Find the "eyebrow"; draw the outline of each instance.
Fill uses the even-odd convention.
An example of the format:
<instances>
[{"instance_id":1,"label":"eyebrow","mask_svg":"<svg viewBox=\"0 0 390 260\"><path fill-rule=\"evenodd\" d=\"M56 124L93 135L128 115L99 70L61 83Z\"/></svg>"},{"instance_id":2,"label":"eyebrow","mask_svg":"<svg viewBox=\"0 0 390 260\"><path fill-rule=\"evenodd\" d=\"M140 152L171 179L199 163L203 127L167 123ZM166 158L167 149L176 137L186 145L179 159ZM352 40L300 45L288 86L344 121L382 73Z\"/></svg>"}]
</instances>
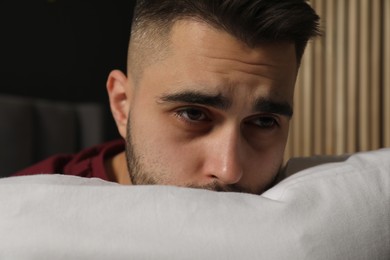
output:
<instances>
[{"instance_id":1,"label":"eyebrow","mask_svg":"<svg viewBox=\"0 0 390 260\"><path fill-rule=\"evenodd\" d=\"M293 116L293 109L292 107L289 103L285 102L276 102L265 98L261 98L256 101L254 110L260 112L273 113L282 115L286 116L290 118Z\"/></svg>"},{"instance_id":2,"label":"eyebrow","mask_svg":"<svg viewBox=\"0 0 390 260\"><path fill-rule=\"evenodd\" d=\"M199 92L193 91L184 91L184 92L169 94L161 96L157 102L160 103L164 102L179 103L186 103L195 104L213 107L217 109L225 110L229 109L232 105L232 101L221 94L207 94ZM293 114L293 110L291 105L286 102L276 102L266 98L260 98L256 100L253 110L256 112L280 114L291 118Z\"/></svg>"},{"instance_id":3,"label":"eyebrow","mask_svg":"<svg viewBox=\"0 0 390 260\"><path fill-rule=\"evenodd\" d=\"M213 107L218 109L227 110L232 104L230 100L220 94L206 94L198 92L188 91L184 92L165 95L164 94L161 98L160 96L160 101L167 102L174 102L189 103L207 106Z\"/></svg>"}]
</instances>

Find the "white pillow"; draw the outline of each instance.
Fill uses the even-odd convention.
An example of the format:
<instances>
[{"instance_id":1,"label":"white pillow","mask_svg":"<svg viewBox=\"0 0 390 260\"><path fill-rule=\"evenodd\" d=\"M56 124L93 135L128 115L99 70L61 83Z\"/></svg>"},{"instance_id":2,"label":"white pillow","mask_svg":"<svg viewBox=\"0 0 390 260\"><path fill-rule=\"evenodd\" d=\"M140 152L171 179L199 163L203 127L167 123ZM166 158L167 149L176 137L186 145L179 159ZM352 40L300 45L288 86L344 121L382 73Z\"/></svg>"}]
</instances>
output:
<instances>
[{"instance_id":1,"label":"white pillow","mask_svg":"<svg viewBox=\"0 0 390 260\"><path fill-rule=\"evenodd\" d=\"M345 162L328 164L305 170L286 179L260 196L234 193L220 193L201 190L162 186L123 186L99 180L57 175L47 175L9 178L0 180L0 259L291 259L354 259L390 259L390 148L377 151L353 155Z\"/></svg>"}]
</instances>

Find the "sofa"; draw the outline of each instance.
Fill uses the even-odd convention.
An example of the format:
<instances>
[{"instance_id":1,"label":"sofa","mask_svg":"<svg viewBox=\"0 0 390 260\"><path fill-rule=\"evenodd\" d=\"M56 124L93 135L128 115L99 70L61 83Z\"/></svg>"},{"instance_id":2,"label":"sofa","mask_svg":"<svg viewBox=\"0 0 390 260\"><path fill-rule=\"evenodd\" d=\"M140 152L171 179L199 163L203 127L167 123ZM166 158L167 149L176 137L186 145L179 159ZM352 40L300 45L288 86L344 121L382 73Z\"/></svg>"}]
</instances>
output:
<instances>
[{"instance_id":1,"label":"sofa","mask_svg":"<svg viewBox=\"0 0 390 260\"><path fill-rule=\"evenodd\" d=\"M36 162L44 159L51 155L61 153L72 153L84 148L103 142L105 136L106 114L101 104L82 102L77 103L71 102L57 102L44 99L23 97L4 94L0 96L0 164L1 168L0 177L8 176L13 173Z\"/></svg>"}]
</instances>

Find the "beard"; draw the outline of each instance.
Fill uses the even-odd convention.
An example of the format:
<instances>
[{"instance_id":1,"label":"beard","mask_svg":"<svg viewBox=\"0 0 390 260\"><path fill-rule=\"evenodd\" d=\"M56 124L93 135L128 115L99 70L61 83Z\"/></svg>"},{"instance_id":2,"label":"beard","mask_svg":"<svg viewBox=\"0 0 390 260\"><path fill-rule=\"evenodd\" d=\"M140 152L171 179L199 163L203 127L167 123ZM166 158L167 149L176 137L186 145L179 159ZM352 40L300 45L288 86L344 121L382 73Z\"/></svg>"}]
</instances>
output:
<instances>
[{"instance_id":1,"label":"beard","mask_svg":"<svg viewBox=\"0 0 390 260\"><path fill-rule=\"evenodd\" d=\"M131 129L130 116L127 124L126 147L126 158L128 171L132 185L158 185L159 181L151 174L144 171L140 161L140 156L135 152L135 148L133 143L133 139L131 133Z\"/></svg>"},{"instance_id":2,"label":"beard","mask_svg":"<svg viewBox=\"0 0 390 260\"><path fill-rule=\"evenodd\" d=\"M126 158L129 176L133 185L168 185L166 180L164 177L168 175L161 172L151 172L147 171L143 163L140 155L134 142L131 129L131 122L129 117L127 126L126 145ZM191 188L198 189L203 189L213 191L236 192L241 192L252 193L249 191L247 191L235 184L227 185L223 185L221 184L217 180L205 185L200 185L189 183L183 185L169 184L169 185L173 185Z\"/></svg>"}]
</instances>

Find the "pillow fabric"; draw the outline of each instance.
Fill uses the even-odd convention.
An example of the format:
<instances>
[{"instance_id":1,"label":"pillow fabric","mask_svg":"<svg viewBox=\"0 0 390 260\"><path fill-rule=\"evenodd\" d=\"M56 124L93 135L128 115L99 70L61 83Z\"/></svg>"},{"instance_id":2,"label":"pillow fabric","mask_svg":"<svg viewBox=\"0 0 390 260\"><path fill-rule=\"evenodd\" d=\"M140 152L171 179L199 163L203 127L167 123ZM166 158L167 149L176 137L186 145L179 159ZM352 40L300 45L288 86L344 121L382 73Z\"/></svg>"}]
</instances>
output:
<instances>
[{"instance_id":1,"label":"pillow fabric","mask_svg":"<svg viewBox=\"0 0 390 260\"><path fill-rule=\"evenodd\" d=\"M356 154L344 162L327 164L305 170L289 177L261 195L225 193L166 186L124 186L95 179L88 179L70 176L50 175L15 177L0 180L0 259L292 259L355 259L390 259L390 148L376 151Z\"/></svg>"}]
</instances>

